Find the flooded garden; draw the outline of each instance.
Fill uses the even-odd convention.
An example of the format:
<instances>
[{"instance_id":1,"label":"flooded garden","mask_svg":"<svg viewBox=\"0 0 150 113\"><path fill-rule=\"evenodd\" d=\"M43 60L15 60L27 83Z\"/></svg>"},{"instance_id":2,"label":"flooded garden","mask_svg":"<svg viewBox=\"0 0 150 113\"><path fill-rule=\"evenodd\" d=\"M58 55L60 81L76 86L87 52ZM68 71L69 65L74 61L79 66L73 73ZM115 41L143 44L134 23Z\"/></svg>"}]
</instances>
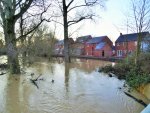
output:
<instances>
[{"instance_id":1,"label":"flooded garden","mask_svg":"<svg viewBox=\"0 0 150 113\"><path fill-rule=\"evenodd\" d=\"M105 61L94 60L72 59L72 64L65 64L62 59L54 59L51 61L42 58L38 58L35 62L21 67L22 69L22 74L18 76L16 75L11 75L8 73L0 76L0 113L140 113L145 107L138 103L133 99L125 95L124 91L127 91L128 89L123 87L125 82L124 80L120 80L115 77L110 77L106 74L98 72L98 68L106 65L110 64L114 65L114 63ZM150 98L149 91L150 87L148 85L143 93L143 94L136 91L132 91L131 94L147 103L150 102L148 98ZM2 73L8 72L4 70L0 70ZM0 60L3 64L5 61Z\"/></svg>"}]
</instances>

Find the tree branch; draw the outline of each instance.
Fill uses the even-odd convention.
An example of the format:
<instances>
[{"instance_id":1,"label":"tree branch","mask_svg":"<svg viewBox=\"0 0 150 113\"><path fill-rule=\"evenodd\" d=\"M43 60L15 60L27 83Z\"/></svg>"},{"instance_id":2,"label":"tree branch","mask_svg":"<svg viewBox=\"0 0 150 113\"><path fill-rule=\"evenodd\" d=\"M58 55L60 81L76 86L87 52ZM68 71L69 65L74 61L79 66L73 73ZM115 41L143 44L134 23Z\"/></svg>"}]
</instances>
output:
<instances>
[{"instance_id":1,"label":"tree branch","mask_svg":"<svg viewBox=\"0 0 150 113\"><path fill-rule=\"evenodd\" d=\"M20 12L14 16L15 20L16 20L22 16L29 8L33 1L34 0L26 0L23 6L23 7L20 8Z\"/></svg>"},{"instance_id":2,"label":"tree branch","mask_svg":"<svg viewBox=\"0 0 150 113\"><path fill-rule=\"evenodd\" d=\"M22 35L17 38L16 41L17 41L24 38L25 37L34 31L41 25L44 20L45 19L41 20L38 24L25 34Z\"/></svg>"},{"instance_id":3,"label":"tree branch","mask_svg":"<svg viewBox=\"0 0 150 113\"><path fill-rule=\"evenodd\" d=\"M69 9L67 12L69 12L74 9L77 8L84 7L88 6L86 4L85 5L81 5L75 6Z\"/></svg>"},{"instance_id":4,"label":"tree branch","mask_svg":"<svg viewBox=\"0 0 150 113\"><path fill-rule=\"evenodd\" d=\"M67 10L74 1L75 0L73 0L71 0L67 6Z\"/></svg>"},{"instance_id":5,"label":"tree branch","mask_svg":"<svg viewBox=\"0 0 150 113\"><path fill-rule=\"evenodd\" d=\"M68 26L70 26L74 24L78 23L83 20L87 19L91 19L92 21L93 17L94 16L96 15L88 15L86 16L82 16L78 19L70 21L68 21Z\"/></svg>"},{"instance_id":6,"label":"tree branch","mask_svg":"<svg viewBox=\"0 0 150 113\"><path fill-rule=\"evenodd\" d=\"M48 22L52 21L49 19L53 18L51 17L48 19L47 19L43 18L45 19L42 18L44 13L47 12L47 11L51 4L49 4L46 8L44 7L44 11L38 14L37 13L36 16L41 15L40 16L40 22L27 32L26 32L24 35L22 31L21 35L22 36L20 36L16 39L17 41L24 38L25 37L37 29L43 22L44 21L50 21ZM30 14L32 16L30 17L35 16L35 15ZM24 20L25 19L20 20L23 22ZM19 24L23 24L21 26L24 24L22 23ZM27 18L26 16L25 20ZM44 5L44 3L42 4ZM21 15L21 17L22 17L22 16Z\"/></svg>"},{"instance_id":7,"label":"tree branch","mask_svg":"<svg viewBox=\"0 0 150 113\"><path fill-rule=\"evenodd\" d=\"M71 8L66 12L69 12L74 9L82 7L91 7L97 3L98 3L98 0L96 0L92 2L88 2L85 0L85 4L78 5ZM70 3L71 3L71 2L70 1Z\"/></svg>"},{"instance_id":8,"label":"tree branch","mask_svg":"<svg viewBox=\"0 0 150 113\"><path fill-rule=\"evenodd\" d=\"M64 24L62 24L62 23L55 20L50 20L52 21L64 26ZM50 21L45 20L48 22Z\"/></svg>"}]
</instances>

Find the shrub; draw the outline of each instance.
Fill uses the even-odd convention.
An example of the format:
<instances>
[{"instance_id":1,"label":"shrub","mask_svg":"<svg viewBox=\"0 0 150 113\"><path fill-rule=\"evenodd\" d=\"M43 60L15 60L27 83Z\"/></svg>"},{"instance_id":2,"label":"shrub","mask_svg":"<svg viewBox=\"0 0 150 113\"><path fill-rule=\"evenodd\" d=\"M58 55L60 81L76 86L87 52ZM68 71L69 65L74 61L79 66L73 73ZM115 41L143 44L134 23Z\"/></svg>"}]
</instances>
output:
<instances>
[{"instance_id":1,"label":"shrub","mask_svg":"<svg viewBox=\"0 0 150 113\"><path fill-rule=\"evenodd\" d=\"M101 71L105 73L109 73L112 72L113 73L114 72L114 68L110 65L108 65L99 69L99 72L101 72Z\"/></svg>"},{"instance_id":2,"label":"shrub","mask_svg":"<svg viewBox=\"0 0 150 113\"><path fill-rule=\"evenodd\" d=\"M129 71L126 76L126 81L129 86L133 88L137 88L141 86L142 85L144 85L150 82L150 74L142 72L141 69L137 68L139 67L135 67Z\"/></svg>"},{"instance_id":3,"label":"shrub","mask_svg":"<svg viewBox=\"0 0 150 113\"><path fill-rule=\"evenodd\" d=\"M124 59L124 60L117 63L114 67L110 66L109 66L104 67L100 70L106 73L110 73L109 72L113 73L117 76L118 76L119 79L125 79L128 85L132 87L133 88L137 88L148 83L150 83L150 53L143 53L139 56L138 61L138 65L135 65L134 60L134 56L129 57L128 59Z\"/></svg>"}]
</instances>

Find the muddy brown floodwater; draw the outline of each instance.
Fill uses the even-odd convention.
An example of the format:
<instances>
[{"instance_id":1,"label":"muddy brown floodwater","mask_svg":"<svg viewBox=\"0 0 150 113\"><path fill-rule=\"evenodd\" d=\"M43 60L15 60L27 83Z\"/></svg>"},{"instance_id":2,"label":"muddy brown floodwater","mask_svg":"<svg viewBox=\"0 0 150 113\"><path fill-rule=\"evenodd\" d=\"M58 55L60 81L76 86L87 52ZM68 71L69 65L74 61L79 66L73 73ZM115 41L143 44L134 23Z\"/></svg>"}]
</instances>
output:
<instances>
[{"instance_id":1,"label":"muddy brown floodwater","mask_svg":"<svg viewBox=\"0 0 150 113\"><path fill-rule=\"evenodd\" d=\"M58 61L49 62L49 61L43 59L38 61L34 63L29 67L24 66L24 72L20 76L14 75L10 75L8 74L0 76L0 113L140 113L144 107L129 97L124 94L122 89L124 82L114 77L110 77L106 74L100 73L97 70L98 67L102 66L113 63L109 62L92 60L84 60L74 59L72 63L65 65L62 60ZM134 94L148 102L150 101L144 96L138 92L134 92ZM37 86L32 83L30 79L36 79L40 75L41 75L36 82Z\"/></svg>"}]
</instances>

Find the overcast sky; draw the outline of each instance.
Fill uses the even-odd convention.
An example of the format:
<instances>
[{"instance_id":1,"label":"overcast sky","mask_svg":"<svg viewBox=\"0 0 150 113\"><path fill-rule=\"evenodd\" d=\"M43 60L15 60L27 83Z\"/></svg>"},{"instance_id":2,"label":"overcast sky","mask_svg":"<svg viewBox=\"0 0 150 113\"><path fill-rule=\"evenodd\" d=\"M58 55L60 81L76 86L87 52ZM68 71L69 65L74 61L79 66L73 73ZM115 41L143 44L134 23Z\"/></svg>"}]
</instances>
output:
<instances>
[{"instance_id":1,"label":"overcast sky","mask_svg":"<svg viewBox=\"0 0 150 113\"><path fill-rule=\"evenodd\" d=\"M126 25L126 16L125 16L127 12L127 8L131 6L129 6L129 1L131 0L108 0L106 3L106 10L102 12L100 12L101 18L96 24L86 24L86 25L80 34L86 34L90 33L93 35L91 36L96 36L107 35L113 42L117 39L120 34L120 32L125 33L127 33L126 27L125 23Z\"/></svg>"},{"instance_id":2,"label":"overcast sky","mask_svg":"<svg viewBox=\"0 0 150 113\"><path fill-rule=\"evenodd\" d=\"M125 16L127 12L127 10L131 7L129 6L130 0L108 0L106 3L106 10L101 12L99 12L101 17L100 19L96 21L96 24L92 23L93 22L89 23L85 23L84 27L79 31L79 34L82 35L86 35L91 34L93 36L100 36L107 35L113 42L117 39L120 34L120 32L125 33L127 33L126 27L127 28L125 24L126 24L126 16Z\"/></svg>"}]
</instances>

